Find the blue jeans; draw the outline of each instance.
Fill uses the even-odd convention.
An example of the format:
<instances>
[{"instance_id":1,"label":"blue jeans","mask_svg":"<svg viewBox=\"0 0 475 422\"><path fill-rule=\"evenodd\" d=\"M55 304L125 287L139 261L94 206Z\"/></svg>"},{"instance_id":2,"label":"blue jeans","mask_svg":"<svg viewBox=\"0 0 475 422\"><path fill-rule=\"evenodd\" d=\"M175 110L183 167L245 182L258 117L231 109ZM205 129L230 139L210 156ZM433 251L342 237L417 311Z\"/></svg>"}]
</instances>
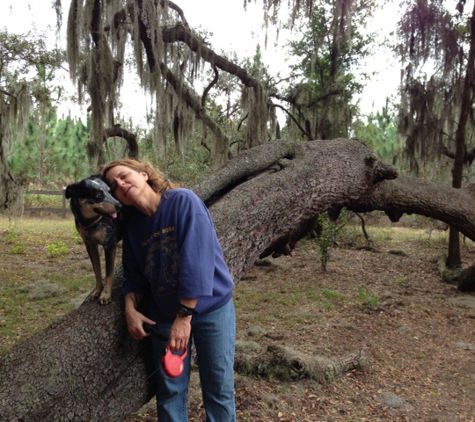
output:
<instances>
[{"instance_id":1,"label":"blue jeans","mask_svg":"<svg viewBox=\"0 0 475 422\"><path fill-rule=\"evenodd\" d=\"M204 406L206 413L206 422L235 422L234 385L234 375L233 371L234 363L235 317L233 301L231 300L220 308L205 314L193 316L191 323L192 327L187 356L184 361L185 365L184 373L175 378L170 378L163 372L160 359L167 343L152 335L152 344L155 363L157 370L157 414L159 422L188 422L187 406L188 388L191 367L190 362L190 348L192 339L195 345ZM163 333L168 333L172 322L156 320L153 315L149 317L157 322L156 328Z\"/></svg>"}]
</instances>

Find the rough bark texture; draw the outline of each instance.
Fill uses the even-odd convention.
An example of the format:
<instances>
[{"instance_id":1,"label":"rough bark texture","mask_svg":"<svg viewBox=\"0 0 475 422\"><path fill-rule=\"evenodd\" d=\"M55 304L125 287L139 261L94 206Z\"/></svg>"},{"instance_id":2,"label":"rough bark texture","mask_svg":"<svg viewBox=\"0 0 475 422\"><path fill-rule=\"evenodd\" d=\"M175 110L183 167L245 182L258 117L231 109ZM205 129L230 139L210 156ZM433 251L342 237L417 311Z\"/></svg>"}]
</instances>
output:
<instances>
[{"instance_id":1,"label":"rough bark texture","mask_svg":"<svg viewBox=\"0 0 475 422\"><path fill-rule=\"evenodd\" d=\"M240 156L194 189L209 205L228 265L235 280L264 252L279 246L283 240L303 236L302 224L322 211L328 211L335 217L343 206L362 211L383 209L394 219L405 211L414 212L444 221L454 226L473 240L475 236L474 198L471 189L454 189L415 179L397 178L393 168L377 160L371 150L360 140L339 140L303 143L277 141L258 147ZM101 306L95 301L87 301L77 310L65 316L45 330L18 344L0 359L0 421L119 421L148 401L153 391L152 370L145 342L134 342L126 332L122 311L122 302L116 280L111 306Z\"/></svg>"},{"instance_id":2,"label":"rough bark texture","mask_svg":"<svg viewBox=\"0 0 475 422\"><path fill-rule=\"evenodd\" d=\"M120 283L116 282L113 291L113 304L103 307L94 299L87 300L76 310L68 314L37 334L14 346L0 361L0 421L122 421L138 403L146 403L153 396L153 384L146 379L154 372L151 357L147 352L148 342L136 342L127 334L120 295Z\"/></svg>"},{"instance_id":3,"label":"rough bark texture","mask_svg":"<svg viewBox=\"0 0 475 422\"><path fill-rule=\"evenodd\" d=\"M346 354L340 357L330 359L322 356L308 355L295 350L289 347L284 347L276 345L272 345L267 347L266 351L256 356L241 352L236 352L235 367L236 371L253 376L264 376L271 373L273 377L286 380L293 379L311 379L320 383L331 382L338 378L342 374L349 371L362 368L366 365L367 359L363 350Z\"/></svg>"}]
</instances>

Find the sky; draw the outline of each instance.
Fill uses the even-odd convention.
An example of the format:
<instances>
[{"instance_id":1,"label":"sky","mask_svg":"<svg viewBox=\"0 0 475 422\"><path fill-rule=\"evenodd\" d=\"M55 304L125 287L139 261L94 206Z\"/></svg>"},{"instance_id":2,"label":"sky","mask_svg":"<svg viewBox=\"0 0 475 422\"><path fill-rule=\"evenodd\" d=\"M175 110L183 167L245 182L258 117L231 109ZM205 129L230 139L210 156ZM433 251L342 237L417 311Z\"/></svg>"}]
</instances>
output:
<instances>
[{"instance_id":1,"label":"sky","mask_svg":"<svg viewBox=\"0 0 475 422\"><path fill-rule=\"evenodd\" d=\"M247 11L243 11L243 0L174 0L183 10L190 26L206 29L214 35L210 40L214 50L236 51L240 58L252 57L259 42L264 61L271 69L285 69L286 58L283 49L285 38L293 35L281 34L277 40L274 32L269 32L267 46L264 47L263 13L261 4L257 5L253 2L247 6ZM45 31L50 34L51 40L55 42L56 17L55 12L51 5L54 0L1 0L4 5L0 14L0 28L6 27L9 32L24 33L31 29L41 32ZM368 59L366 69L376 73L361 96L361 109L363 113L380 110L388 96L395 94L399 80L399 68L386 50L380 50ZM381 38L395 27L398 15L398 2L393 2L377 15L370 28L378 32ZM136 104L143 96L141 90L131 82L126 84L129 89L128 93L121 96L134 99L129 102L136 105L130 109L137 110ZM63 8L63 24L62 35L63 43L70 0L62 0ZM63 83L69 83L67 72L60 76ZM72 114L84 114L84 109L76 108ZM122 114L126 115L128 111L126 107Z\"/></svg>"}]
</instances>

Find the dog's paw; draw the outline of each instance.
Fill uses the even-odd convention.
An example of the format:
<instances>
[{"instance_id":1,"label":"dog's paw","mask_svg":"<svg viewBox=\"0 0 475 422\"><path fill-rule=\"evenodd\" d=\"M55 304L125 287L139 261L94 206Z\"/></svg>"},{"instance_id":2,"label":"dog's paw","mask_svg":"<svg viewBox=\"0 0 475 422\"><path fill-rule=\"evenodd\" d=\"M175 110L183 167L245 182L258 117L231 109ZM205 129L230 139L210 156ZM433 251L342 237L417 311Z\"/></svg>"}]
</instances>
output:
<instances>
[{"instance_id":1,"label":"dog's paw","mask_svg":"<svg viewBox=\"0 0 475 422\"><path fill-rule=\"evenodd\" d=\"M104 291L103 290L101 294L99 297L99 302L103 305L105 305L111 303L111 295L109 291L109 293Z\"/></svg>"},{"instance_id":2,"label":"dog's paw","mask_svg":"<svg viewBox=\"0 0 475 422\"><path fill-rule=\"evenodd\" d=\"M100 289L94 288L96 289L93 289L92 293L92 297L97 298L102 294L102 288Z\"/></svg>"}]
</instances>

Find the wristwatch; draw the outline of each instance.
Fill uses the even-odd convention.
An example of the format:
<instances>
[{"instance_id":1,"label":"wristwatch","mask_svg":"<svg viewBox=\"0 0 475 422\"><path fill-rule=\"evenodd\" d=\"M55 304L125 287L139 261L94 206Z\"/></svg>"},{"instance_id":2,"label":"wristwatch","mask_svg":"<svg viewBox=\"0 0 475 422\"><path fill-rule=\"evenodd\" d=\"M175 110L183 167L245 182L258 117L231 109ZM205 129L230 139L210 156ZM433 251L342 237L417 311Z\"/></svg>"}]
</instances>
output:
<instances>
[{"instance_id":1,"label":"wristwatch","mask_svg":"<svg viewBox=\"0 0 475 422\"><path fill-rule=\"evenodd\" d=\"M177 313L177 315L181 317L186 317L196 315L197 312L196 312L194 308L191 308L182 304L180 304Z\"/></svg>"}]
</instances>

